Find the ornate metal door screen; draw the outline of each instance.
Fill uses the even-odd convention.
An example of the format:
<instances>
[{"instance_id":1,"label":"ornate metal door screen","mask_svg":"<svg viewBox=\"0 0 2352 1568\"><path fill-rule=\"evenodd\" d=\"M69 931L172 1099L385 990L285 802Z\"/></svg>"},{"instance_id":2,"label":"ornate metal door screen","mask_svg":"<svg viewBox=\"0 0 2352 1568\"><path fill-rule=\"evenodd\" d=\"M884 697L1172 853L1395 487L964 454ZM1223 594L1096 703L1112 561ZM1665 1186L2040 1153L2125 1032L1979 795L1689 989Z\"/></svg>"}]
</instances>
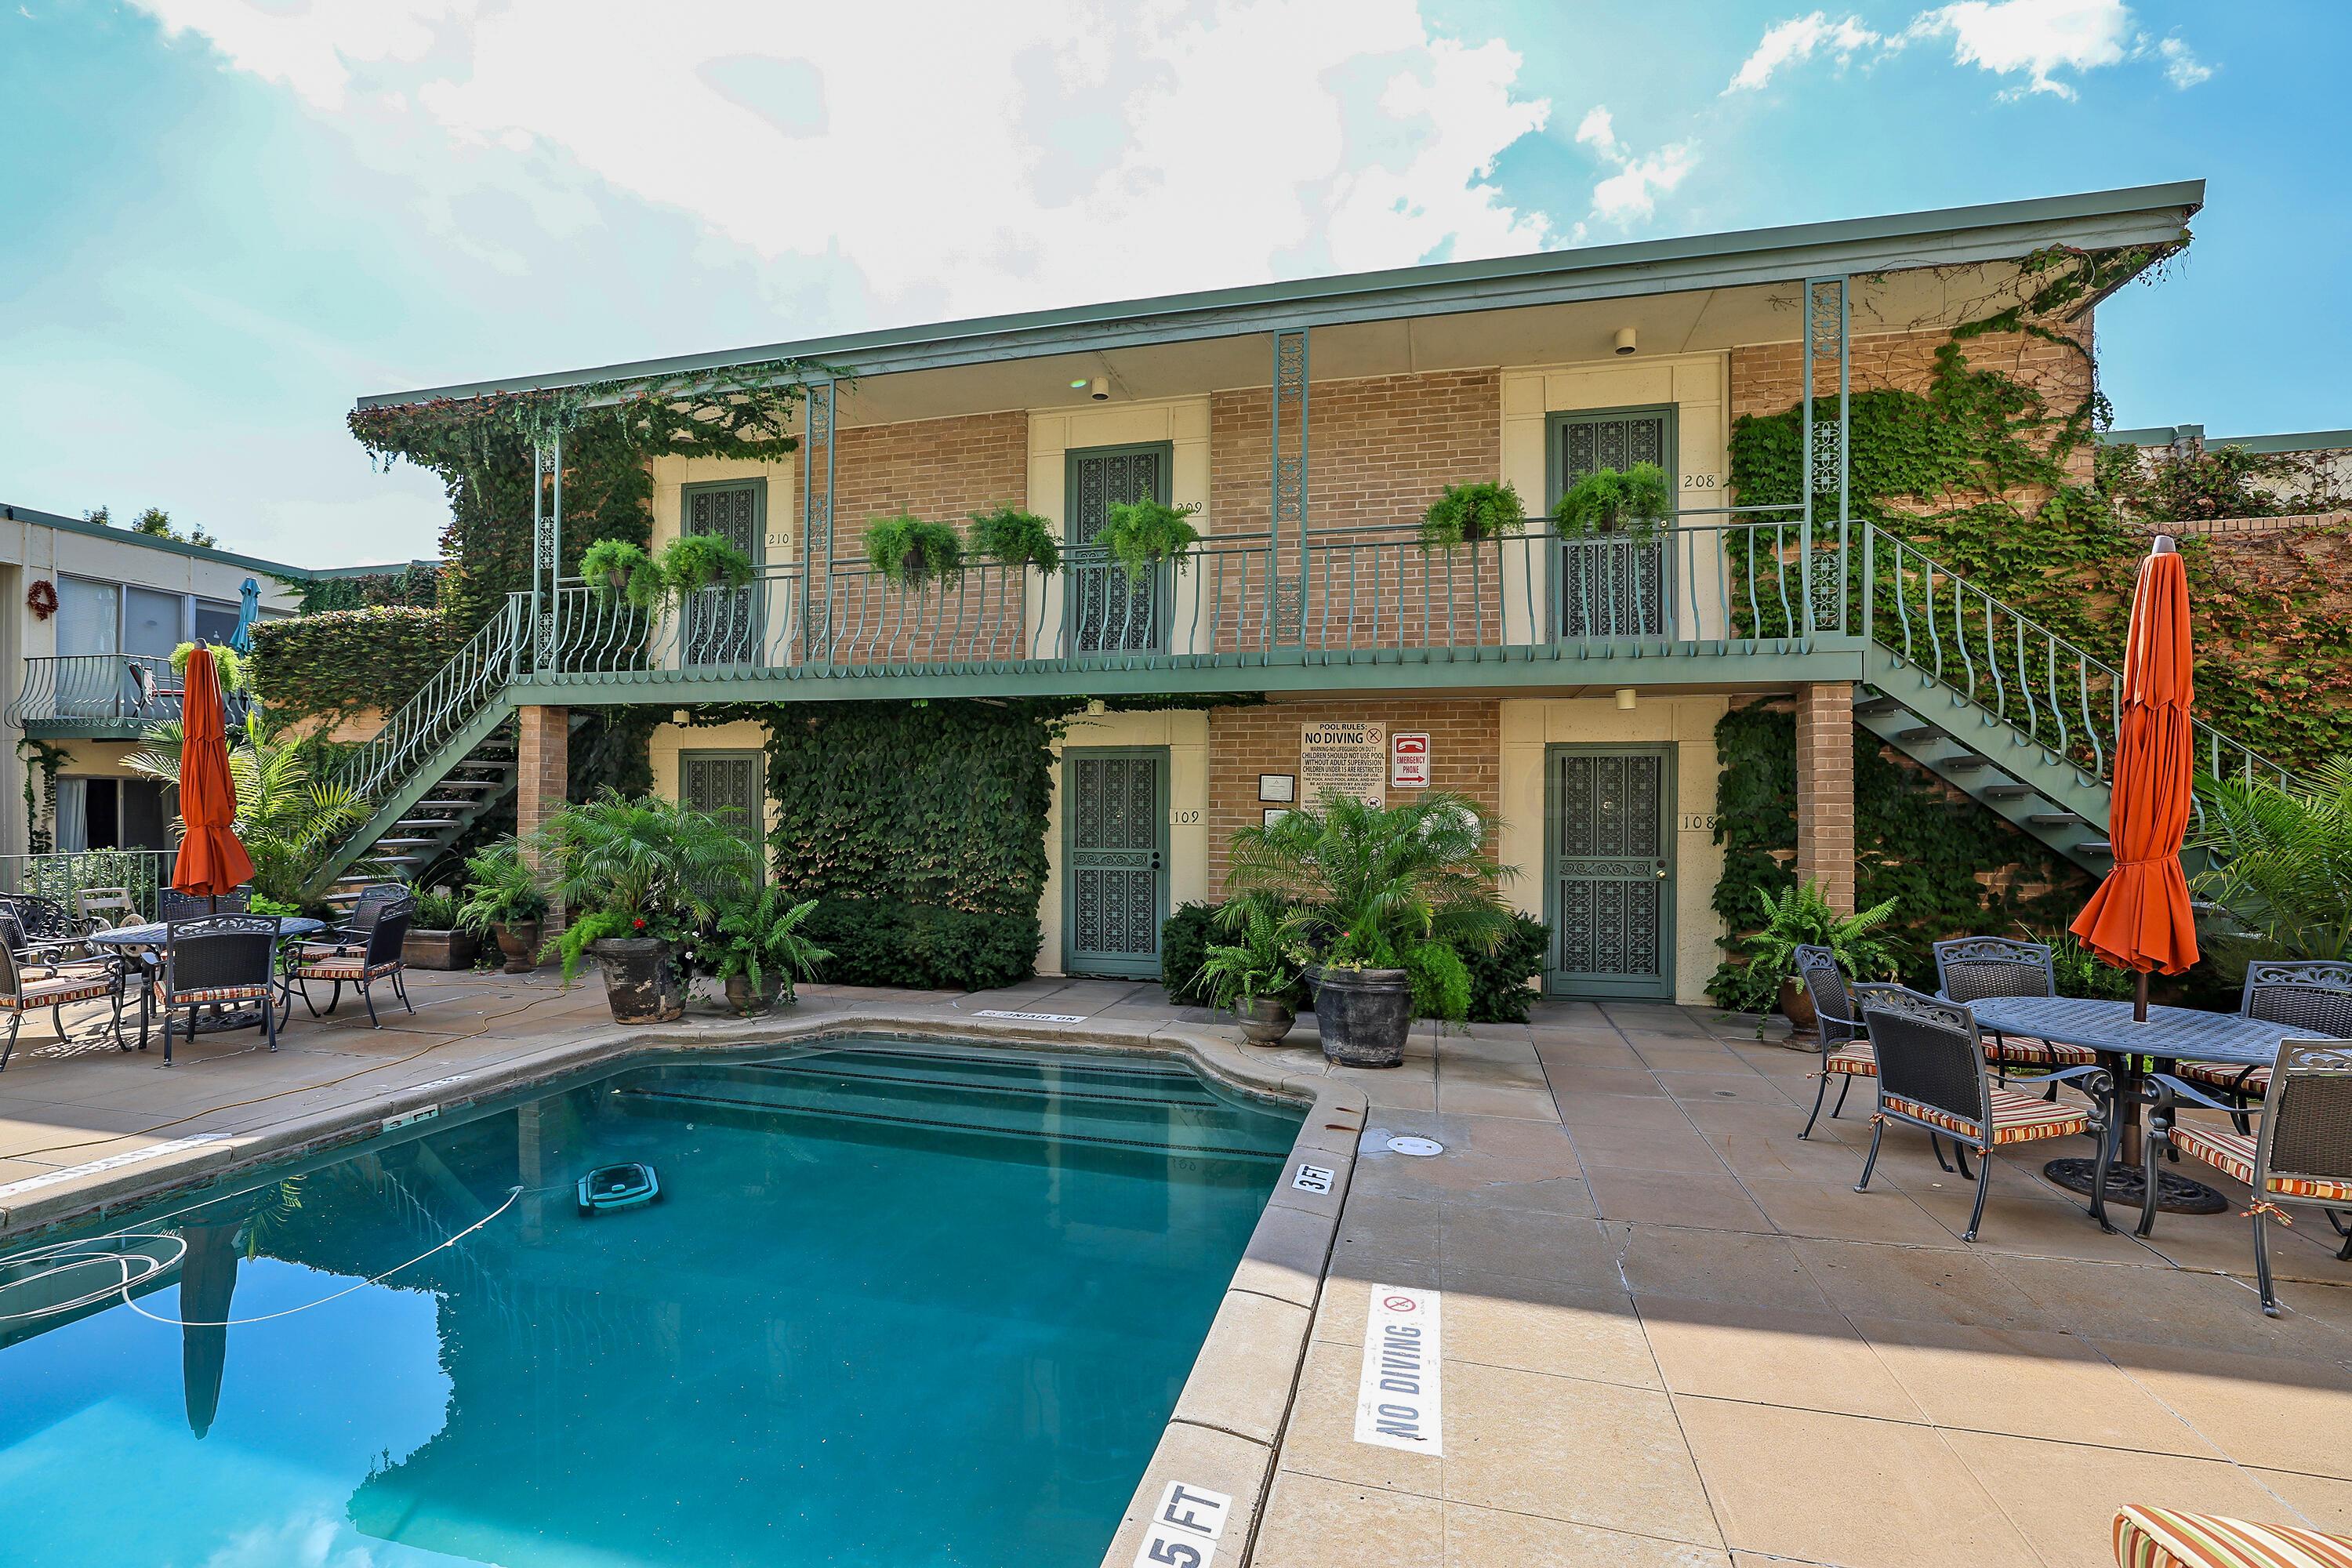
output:
<instances>
[{"instance_id":1,"label":"ornate metal door screen","mask_svg":"<svg viewBox=\"0 0 2352 1568\"><path fill-rule=\"evenodd\" d=\"M1073 751L1066 753L1066 855L1069 888L1066 966L1087 972L1156 976L1159 972L1159 931L1165 913L1166 757L1158 751Z\"/></svg>"},{"instance_id":2,"label":"ornate metal door screen","mask_svg":"<svg viewBox=\"0 0 2352 1568\"><path fill-rule=\"evenodd\" d=\"M764 757L758 752L688 752L680 756L680 797L685 805L717 816L753 847L764 867Z\"/></svg>"},{"instance_id":3,"label":"ornate metal door screen","mask_svg":"<svg viewBox=\"0 0 2352 1568\"><path fill-rule=\"evenodd\" d=\"M1671 995L1665 915L1671 889L1666 784L1667 754L1660 751L1612 752L1565 750L1551 754L1551 878L1556 933L1551 981L1553 989L1573 994L1634 997Z\"/></svg>"},{"instance_id":4,"label":"ornate metal door screen","mask_svg":"<svg viewBox=\"0 0 2352 1568\"><path fill-rule=\"evenodd\" d=\"M1073 651L1079 654L1111 651L1157 651L1160 648L1161 572L1143 582L1130 582L1126 573L1092 542L1108 521L1110 506L1143 499L1170 500L1170 453L1165 446L1084 450L1071 455L1067 478L1067 536L1070 545L1066 591Z\"/></svg>"},{"instance_id":5,"label":"ornate metal door screen","mask_svg":"<svg viewBox=\"0 0 2352 1568\"><path fill-rule=\"evenodd\" d=\"M1670 609L1666 547L1660 540L1606 534L1563 542L1559 602L1561 636L1571 639L1664 637ZM1601 468L1622 470L1647 462L1666 469L1672 484L1674 465L1667 410L1564 418L1557 425L1555 464L1561 493Z\"/></svg>"},{"instance_id":6,"label":"ornate metal door screen","mask_svg":"<svg viewBox=\"0 0 2352 1568\"><path fill-rule=\"evenodd\" d=\"M683 662L695 665L754 664L759 649L759 584L741 588L713 587L698 592L687 599L680 618ZM718 536L756 562L760 558L764 484L757 480L738 484L689 487L685 493L684 532Z\"/></svg>"}]
</instances>

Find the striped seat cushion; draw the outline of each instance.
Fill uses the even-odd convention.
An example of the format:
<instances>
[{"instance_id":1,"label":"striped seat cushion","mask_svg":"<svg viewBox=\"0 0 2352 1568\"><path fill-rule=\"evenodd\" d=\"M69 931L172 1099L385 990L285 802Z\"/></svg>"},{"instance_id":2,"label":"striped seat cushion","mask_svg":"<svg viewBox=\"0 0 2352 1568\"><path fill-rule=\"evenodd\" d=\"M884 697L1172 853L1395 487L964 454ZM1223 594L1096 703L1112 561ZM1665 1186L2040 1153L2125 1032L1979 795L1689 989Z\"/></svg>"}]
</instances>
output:
<instances>
[{"instance_id":1,"label":"striped seat cushion","mask_svg":"<svg viewBox=\"0 0 2352 1568\"><path fill-rule=\"evenodd\" d=\"M107 996L112 994L115 985L111 979L70 975L25 982L15 994L0 994L0 1008L17 1010L56 1006L73 1002Z\"/></svg>"},{"instance_id":2,"label":"striped seat cushion","mask_svg":"<svg viewBox=\"0 0 2352 1568\"><path fill-rule=\"evenodd\" d=\"M1990 1090L1992 1144L2002 1145L2067 1135L2085 1131L2089 1124L2088 1110L1995 1088ZM1965 1120L1944 1110L1885 1091L1882 1086L1881 1109L1897 1112L1965 1137L1975 1138L1977 1130Z\"/></svg>"},{"instance_id":3,"label":"striped seat cushion","mask_svg":"<svg viewBox=\"0 0 2352 1568\"><path fill-rule=\"evenodd\" d=\"M366 968L360 958L349 958L303 964L298 972L301 978L310 979L358 981L362 979L371 980L391 973L401 966L398 961L388 961Z\"/></svg>"},{"instance_id":4,"label":"striped seat cushion","mask_svg":"<svg viewBox=\"0 0 2352 1568\"><path fill-rule=\"evenodd\" d=\"M2352 1541L2294 1527L2260 1524L2217 1516L2189 1513L2142 1505L2128 1505L2117 1513L2112 1529L2117 1568L2352 1568Z\"/></svg>"},{"instance_id":5,"label":"striped seat cushion","mask_svg":"<svg viewBox=\"0 0 2352 1568\"><path fill-rule=\"evenodd\" d=\"M298 951L298 961L307 963L331 960L347 955L363 953L363 944L346 944L310 942L302 944Z\"/></svg>"},{"instance_id":6,"label":"striped seat cushion","mask_svg":"<svg viewBox=\"0 0 2352 1568\"><path fill-rule=\"evenodd\" d=\"M2097 1065L2096 1053L2085 1047L2019 1035L1985 1035L1983 1042L1988 1062L2008 1066L2085 1067Z\"/></svg>"},{"instance_id":7,"label":"striped seat cushion","mask_svg":"<svg viewBox=\"0 0 2352 1568\"><path fill-rule=\"evenodd\" d=\"M2248 1068L2235 1065L2194 1062L2179 1064L2176 1074L2182 1079L2211 1087L2240 1093L2250 1099L2260 1099L2267 1094L2272 1070L2267 1067Z\"/></svg>"},{"instance_id":8,"label":"striped seat cushion","mask_svg":"<svg viewBox=\"0 0 2352 1568\"><path fill-rule=\"evenodd\" d=\"M270 986L259 984L194 987L170 992L162 999L162 1005L168 1007L203 1003L262 999L270 994Z\"/></svg>"},{"instance_id":9,"label":"striped seat cushion","mask_svg":"<svg viewBox=\"0 0 2352 1568\"><path fill-rule=\"evenodd\" d=\"M1843 1074L1854 1077L1875 1078L1879 1072L1872 1047L1865 1040L1848 1044L1827 1055L1824 1059L1822 1071L1827 1074Z\"/></svg>"},{"instance_id":10,"label":"striped seat cushion","mask_svg":"<svg viewBox=\"0 0 2352 1568\"><path fill-rule=\"evenodd\" d=\"M2176 1123L2169 1134L2172 1146L2185 1155L2194 1158L2249 1185L2253 1182L2258 1139L2221 1127L2196 1122ZM2273 1174L2265 1184L2266 1192L2273 1195L2352 1202L2352 1181Z\"/></svg>"}]
</instances>

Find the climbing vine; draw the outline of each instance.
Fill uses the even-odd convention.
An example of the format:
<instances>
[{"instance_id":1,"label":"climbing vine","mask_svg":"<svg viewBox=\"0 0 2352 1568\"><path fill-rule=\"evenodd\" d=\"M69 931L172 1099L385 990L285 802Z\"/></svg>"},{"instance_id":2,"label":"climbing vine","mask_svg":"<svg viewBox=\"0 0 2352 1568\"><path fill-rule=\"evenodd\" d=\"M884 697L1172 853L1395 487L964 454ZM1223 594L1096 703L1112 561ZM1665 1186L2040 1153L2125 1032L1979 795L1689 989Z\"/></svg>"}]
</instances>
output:
<instances>
[{"instance_id":1,"label":"climbing vine","mask_svg":"<svg viewBox=\"0 0 2352 1568\"><path fill-rule=\"evenodd\" d=\"M45 855L53 851L58 799L58 774L68 757L65 747L28 734L18 741L17 752L27 763L25 774L24 795L26 816L26 850L31 855Z\"/></svg>"}]
</instances>

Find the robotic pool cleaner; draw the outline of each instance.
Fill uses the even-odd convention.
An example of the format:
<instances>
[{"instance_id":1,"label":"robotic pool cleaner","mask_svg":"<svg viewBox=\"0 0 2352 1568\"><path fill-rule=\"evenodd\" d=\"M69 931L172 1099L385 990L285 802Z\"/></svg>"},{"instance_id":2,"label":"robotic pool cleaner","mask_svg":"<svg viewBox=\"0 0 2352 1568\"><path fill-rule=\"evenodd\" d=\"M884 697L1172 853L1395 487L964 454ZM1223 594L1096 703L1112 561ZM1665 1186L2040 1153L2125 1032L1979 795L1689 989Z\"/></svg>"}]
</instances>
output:
<instances>
[{"instance_id":1,"label":"robotic pool cleaner","mask_svg":"<svg viewBox=\"0 0 2352 1568\"><path fill-rule=\"evenodd\" d=\"M581 1177L577 1184L577 1205L583 1216L592 1216L601 1212L635 1207L656 1201L660 1194L659 1182L652 1166L640 1163L624 1163L598 1167Z\"/></svg>"}]
</instances>

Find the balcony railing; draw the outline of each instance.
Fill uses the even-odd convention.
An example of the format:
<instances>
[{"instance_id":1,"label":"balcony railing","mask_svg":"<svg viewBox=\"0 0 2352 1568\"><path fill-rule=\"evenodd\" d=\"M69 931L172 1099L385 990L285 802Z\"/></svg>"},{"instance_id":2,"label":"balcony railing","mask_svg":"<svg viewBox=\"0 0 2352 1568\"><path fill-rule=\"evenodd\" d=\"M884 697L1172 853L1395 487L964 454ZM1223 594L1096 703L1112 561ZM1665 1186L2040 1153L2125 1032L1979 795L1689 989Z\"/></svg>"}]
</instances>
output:
<instances>
[{"instance_id":1,"label":"balcony railing","mask_svg":"<svg viewBox=\"0 0 2352 1568\"><path fill-rule=\"evenodd\" d=\"M1377 663L1408 658L1579 658L1786 648L1845 631L1846 586L1834 548L1804 553L1796 520L1723 512L1684 515L1647 536L1525 533L1446 550L1425 548L1413 527L1315 529L1299 541L1215 537L1138 582L1097 553L1076 548L1053 577L984 561L930 584L899 584L861 561L768 565L748 587L705 589L669 615L655 618L575 578L558 585L533 671L542 679L708 681L765 677L856 678L947 671L1239 668L1281 663Z\"/></svg>"},{"instance_id":2,"label":"balcony railing","mask_svg":"<svg viewBox=\"0 0 2352 1568\"><path fill-rule=\"evenodd\" d=\"M135 735L151 724L182 718L183 681L164 657L107 654L31 658L24 661L24 684L5 715L11 724ZM227 714L232 724L243 721L248 700L242 693L226 693Z\"/></svg>"}]
</instances>

